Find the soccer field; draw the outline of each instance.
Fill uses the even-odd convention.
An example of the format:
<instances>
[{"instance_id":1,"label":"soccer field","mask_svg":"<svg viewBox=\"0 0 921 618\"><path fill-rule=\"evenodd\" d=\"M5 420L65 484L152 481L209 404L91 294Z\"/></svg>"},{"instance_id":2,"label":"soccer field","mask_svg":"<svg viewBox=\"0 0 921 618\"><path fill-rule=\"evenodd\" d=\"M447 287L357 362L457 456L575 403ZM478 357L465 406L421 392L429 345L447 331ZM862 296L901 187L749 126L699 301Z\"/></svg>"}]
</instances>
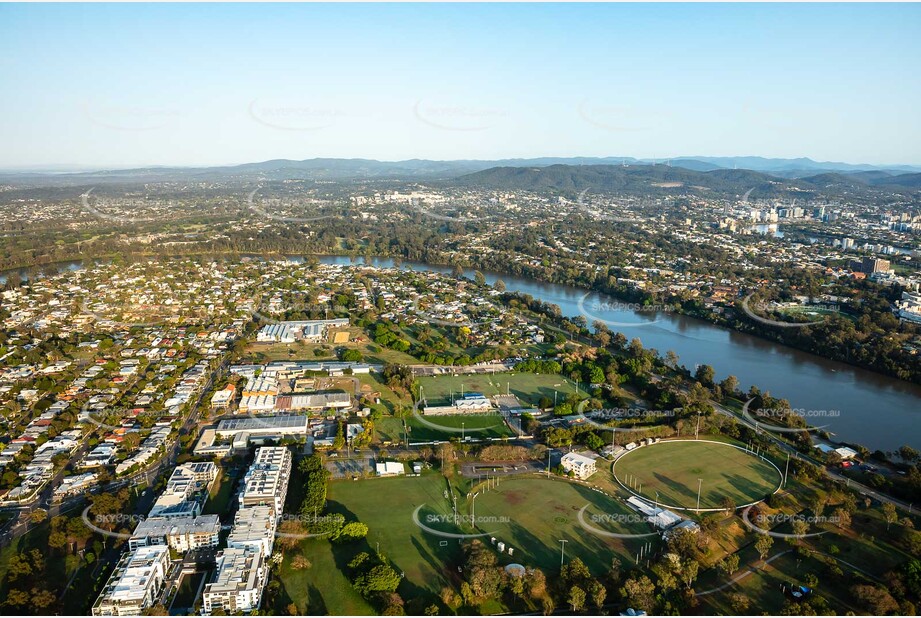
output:
<instances>
[{"instance_id":1,"label":"soccer field","mask_svg":"<svg viewBox=\"0 0 921 618\"><path fill-rule=\"evenodd\" d=\"M518 562L526 566L539 567L549 573L558 572L561 555L561 540L565 540L566 561L578 556L596 576L603 574L610 566L612 558L616 557L625 565L631 564L635 554L643 544L660 542L656 534L629 539L618 539L593 533L579 522L579 511L587 506L583 519L596 529L624 534L648 535L653 529L624 503L583 485L553 478L528 477L501 480L496 488L480 492L474 504L478 530L485 531L516 550L512 558L503 555L502 563Z\"/></svg>"},{"instance_id":2,"label":"soccer field","mask_svg":"<svg viewBox=\"0 0 921 618\"><path fill-rule=\"evenodd\" d=\"M700 487L700 509L722 509L725 498L729 497L738 505L760 501L777 489L781 481L781 473L771 464L745 451L726 443L701 440L666 441L636 449L621 456L614 464L614 474L618 481L650 501L674 508L695 509L697 505L698 487Z\"/></svg>"},{"instance_id":3,"label":"soccer field","mask_svg":"<svg viewBox=\"0 0 921 618\"><path fill-rule=\"evenodd\" d=\"M452 394L458 397L462 393L479 392L488 397L509 393L515 395L526 405L536 405L543 395L553 401L555 390L560 401L569 393L575 393L577 389L575 383L561 375L555 374L538 374L519 372L508 372L495 374L447 375L419 377L418 382L423 388L423 393L430 405L443 405L449 402Z\"/></svg>"}]
</instances>

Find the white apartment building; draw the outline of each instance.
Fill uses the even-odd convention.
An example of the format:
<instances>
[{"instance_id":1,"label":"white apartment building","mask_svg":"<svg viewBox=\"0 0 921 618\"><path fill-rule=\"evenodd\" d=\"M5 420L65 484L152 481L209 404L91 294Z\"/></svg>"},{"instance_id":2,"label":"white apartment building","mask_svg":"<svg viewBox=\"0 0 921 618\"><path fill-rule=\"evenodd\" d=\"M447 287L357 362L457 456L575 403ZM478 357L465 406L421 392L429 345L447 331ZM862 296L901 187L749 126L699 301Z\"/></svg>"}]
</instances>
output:
<instances>
[{"instance_id":1,"label":"white apartment building","mask_svg":"<svg viewBox=\"0 0 921 618\"><path fill-rule=\"evenodd\" d=\"M291 472L292 460L290 451L284 447L262 447L256 450L256 458L248 470L243 480L243 488L239 495L239 507L266 505L271 506L276 517L282 514L287 491L287 487Z\"/></svg>"},{"instance_id":2,"label":"white apartment building","mask_svg":"<svg viewBox=\"0 0 921 618\"><path fill-rule=\"evenodd\" d=\"M271 506L250 506L238 509L232 529L227 541L227 546L231 548L248 549L260 552L266 558L271 557L277 525L277 518Z\"/></svg>"},{"instance_id":3,"label":"white apartment building","mask_svg":"<svg viewBox=\"0 0 921 618\"><path fill-rule=\"evenodd\" d=\"M561 465L566 472L572 472L576 478L582 479L586 479L596 472L596 464L595 460L575 453L566 453L561 460Z\"/></svg>"},{"instance_id":4,"label":"white apartment building","mask_svg":"<svg viewBox=\"0 0 921 618\"><path fill-rule=\"evenodd\" d=\"M217 557L217 574L214 581L206 585L202 597L203 613L210 614L221 607L228 615L238 612L248 613L259 608L263 588L266 581L267 571L263 556L259 551L243 548L226 548Z\"/></svg>"},{"instance_id":5,"label":"white apartment building","mask_svg":"<svg viewBox=\"0 0 921 618\"><path fill-rule=\"evenodd\" d=\"M129 542L129 547L133 550L140 547L165 545L179 552L183 552L204 547L214 547L218 546L221 524L218 515L201 515L197 517L190 516L175 518L155 517L144 520L136 527Z\"/></svg>"},{"instance_id":6,"label":"white apartment building","mask_svg":"<svg viewBox=\"0 0 921 618\"><path fill-rule=\"evenodd\" d=\"M180 518L197 516L201 511L201 503L193 497L198 492L208 490L216 478L217 474L217 466L211 462L190 462L176 467L171 475L163 492L154 504L149 513L150 517Z\"/></svg>"},{"instance_id":7,"label":"white apartment building","mask_svg":"<svg viewBox=\"0 0 921 618\"><path fill-rule=\"evenodd\" d=\"M92 612L93 616L128 616L142 614L144 610L157 602L161 590L169 568L169 549L165 546L150 546L138 548L122 556L93 607Z\"/></svg>"}]
</instances>

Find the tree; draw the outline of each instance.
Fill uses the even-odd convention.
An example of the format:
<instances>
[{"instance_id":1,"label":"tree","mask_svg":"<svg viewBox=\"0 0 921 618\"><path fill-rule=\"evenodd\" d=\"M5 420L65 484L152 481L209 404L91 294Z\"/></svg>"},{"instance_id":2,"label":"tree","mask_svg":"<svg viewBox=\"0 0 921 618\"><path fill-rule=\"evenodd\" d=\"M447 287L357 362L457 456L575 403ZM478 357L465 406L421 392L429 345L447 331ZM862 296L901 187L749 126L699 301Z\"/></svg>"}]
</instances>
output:
<instances>
[{"instance_id":1,"label":"tree","mask_svg":"<svg viewBox=\"0 0 921 618\"><path fill-rule=\"evenodd\" d=\"M755 547L761 559L764 560L768 554L773 544L773 538L764 534L760 534L755 544Z\"/></svg>"},{"instance_id":2,"label":"tree","mask_svg":"<svg viewBox=\"0 0 921 618\"><path fill-rule=\"evenodd\" d=\"M741 593L733 593L729 595L730 606L737 615L744 615L750 605L750 601L749 597Z\"/></svg>"},{"instance_id":3,"label":"tree","mask_svg":"<svg viewBox=\"0 0 921 618\"><path fill-rule=\"evenodd\" d=\"M712 366L706 364L702 364L697 367L695 374L696 380L705 386L712 387L714 383L715 372Z\"/></svg>"},{"instance_id":4,"label":"tree","mask_svg":"<svg viewBox=\"0 0 921 618\"><path fill-rule=\"evenodd\" d=\"M363 595L368 596L372 593L377 592L392 592L396 590L400 583L401 577L393 568L386 564L378 564L366 572L358 576L354 581L354 585Z\"/></svg>"},{"instance_id":5,"label":"tree","mask_svg":"<svg viewBox=\"0 0 921 618\"><path fill-rule=\"evenodd\" d=\"M33 574L33 568L31 563L26 554L18 553L11 556L8 564L7 575L10 580L16 580L29 577Z\"/></svg>"},{"instance_id":6,"label":"tree","mask_svg":"<svg viewBox=\"0 0 921 618\"><path fill-rule=\"evenodd\" d=\"M731 576L739 567L739 555L734 553L727 556L717 564L719 567L727 576Z\"/></svg>"},{"instance_id":7,"label":"tree","mask_svg":"<svg viewBox=\"0 0 921 618\"><path fill-rule=\"evenodd\" d=\"M720 384L721 389L725 394L730 396L735 393L738 388L738 379L733 375L728 375Z\"/></svg>"},{"instance_id":8,"label":"tree","mask_svg":"<svg viewBox=\"0 0 921 618\"><path fill-rule=\"evenodd\" d=\"M607 591L604 585L602 585L598 580L592 580L589 585L589 593L596 609L600 611L603 607L607 596Z\"/></svg>"},{"instance_id":9,"label":"tree","mask_svg":"<svg viewBox=\"0 0 921 618\"><path fill-rule=\"evenodd\" d=\"M456 614L463 602L462 597L452 588L446 586L442 588L439 596L444 604Z\"/></svg>"},{"instance_id":10,"label":"tree","mask_svg":"<svg viewBox=\"0 0 921 618\"><path fill-rule=\"evenodd\" d=\"M332 445L333 449L336 450L342 449L345 445L345 440L343 424L342 422L337 424L337 432Z\"/></svg>"},{"instance_id":11,"label":"tree","mask_svg":"<svg viewBox=\"0 0 921 618\"><path fill-rule=\"evenodd\" d=\"M655 586L648 576L642 575L643 576L631 578L625 581L624 585L621 589L621 594L632 608L639 609L649 612L653 611Z\"/></svg>"},{"instance_id":12,"label":"tree","mask_svg":"<svg viewBox=\"0 0 921 618\"><path fill-rule=\"evenodd\" d=\"M41 588L33 587L31 591L30 605L39 610L39 613L53 605L57 601L57 596L50 591Z\"/></svg>"},{"instance_id":13,"label":"tree","mask_svg":"<svg viewBox=\"0 0 921 618\"><path fill-rule=\"evenodd\" d=\"M798 542L800 538L804 537L808 532L809 528L809 524L806 520L797 518L793 520L791 525L793 533L796 538L787 539L792 545Z\"/></svg>"},{"instance_id":14,"label":"tree","mask_svg":"<svg viewBox=\"0 0 921 618\"><path fill-rule=\"evenodd\" d=\"M350 522L341 527L331 538L332 541L339 543L351 543L366 537L369 530L367 525L361 522Z\"/></svg>"},{"instance_id":15,"label":"tree","mask_svg":"<svg viewBox=\"0 0 921 618\"><path fill-rule=\"evenodd\" d=\"M921 454L915 449L909 446L901 446L898 450L899 457L907 463L912 464L916 463L921 457Z\"/></svg>"},{"instance_id":16,"label":"tree","mask_svg":"<svg viewBox=\"0 0 921 618\"><path fill-rule=\"evenodd\" d=\"M868 614L880 616L896 612L899 608L897 601L882 587L872 585L862 584L851 587L851 593L861 606L869 610Z\"/></svg>"},{"instance_id":17,"label":"tree","mask_svg":"<svg viewBox=\"0 0 921 618\"><path fill-rule=\"evenodd\" d=\"M312 567L312 563L307 557L302 554L298 554L293 557L291 564L291 567L296 570L301 570L308 569Z\"/></svg>"},{"instance_id":18,"label":"tree","mask_svg":"<svg viewBox=\"0 0 921 618\"><path fill-rule=\"evenodd\" d=\"M46 520L48 514L46 510L38 508L33 511L29 514L30 521L34 524L39 524Z\"/></svg>"},{"instance_id":19,"label":"tree","mask_svg":"<svg viewBox=\"0 0 921 618\"><path fill-rule=\"evenodd\" d=\"M580 586L572 586L569 593L567 600L574 612L582 610L585 604L586 598L586 593Z\"/></svg>"},{"instance_id":20,"label":"tree","mask_svg":"<svg viewBox=\"0 0 921 618\"><path fill-rule=\"evenodd\" d=\"M278 533L276 536L276 544L282 548L288 550L293 549L299 545L301 541L306 535L306 531L299 521L292 519L285 519L278 527Z\"/></svg>"},{"instance_id":21,"label":"tree","mask_svg":"<svg viewBox=\"0 0 921 618\"><path fill-rule=\"evenodd\" d=\"M839 507L834 510L833 516L838 527L842 528L846 528L850 527L851 523L851 515L845 508Z\"/></svg>"},{"instance_id":22,"label":"tree","mask_svg":"<svg viewBox=\"0 0 921 618\"><path fill-rule=\"evenodd\" d=\"M5 605L11 607L23 607L30 602L30 597L28 592L17 589L10 589L7 593L7 597L3 603Z\"/></svg>"},{"instance_id":23,"label":"tree","mask_svg":"<svg viewBox=\"0 0 921 618\"><path fill-rule=\"evenodd\" d=\"M887 523L887 530L889 529L890 525L898 520L898 515L897 510L894 504L890 502L883 503L882 509L885 520Z\"/></svg>"},{"instance_id":24,"label":"tree","mask_svg":"<svg viewBox=\"0 0 921 618\"><path fill-rule=\"evenodd\" d=\"M680 572L682 580L689 591L693 583L696 579L699 571L699 563L695 560L686 560L682 565Z\"/></svg>"}]
</instances>

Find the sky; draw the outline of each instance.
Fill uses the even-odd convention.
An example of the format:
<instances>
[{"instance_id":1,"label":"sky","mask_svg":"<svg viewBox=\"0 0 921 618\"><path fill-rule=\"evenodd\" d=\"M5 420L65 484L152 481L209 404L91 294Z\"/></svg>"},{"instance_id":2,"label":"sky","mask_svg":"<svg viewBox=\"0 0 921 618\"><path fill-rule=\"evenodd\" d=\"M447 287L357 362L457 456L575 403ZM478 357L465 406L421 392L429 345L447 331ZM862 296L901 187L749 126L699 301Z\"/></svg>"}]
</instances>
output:
<instances>
[{"instance_id":1,"label":"sky","mask_svg":"<svg viewBox=\"0 0 921 618\"><path fill-rule=\"evenodd\" d=\"M151 165L224 165L280 158L487 159L551 156L667 158L697 156L809 157L816 160L880 164L921 164L921 5L607 4L434 4L1 5L0 15L0 168L106 168Z\"/></svg>"}]
</instances>

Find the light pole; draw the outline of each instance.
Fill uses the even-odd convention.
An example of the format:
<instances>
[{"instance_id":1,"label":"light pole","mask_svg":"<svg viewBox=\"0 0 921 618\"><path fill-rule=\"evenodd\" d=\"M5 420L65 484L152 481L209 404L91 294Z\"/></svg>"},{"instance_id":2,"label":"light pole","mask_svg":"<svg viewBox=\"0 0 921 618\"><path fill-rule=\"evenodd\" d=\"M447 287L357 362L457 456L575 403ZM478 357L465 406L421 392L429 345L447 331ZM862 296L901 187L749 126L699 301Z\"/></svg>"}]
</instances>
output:
<instances>
[{"instance_id":1,"label":"light pole","mask_svg":"<svg viewBox=\"0 0 921 618\"><path fill-rule=\"evenodd\" d=\"M568 541L564 539L560 539L559 541L561 544L561 567L562 569L564 563L565 549L565 543Z\"/></svg>"},{"instance_id":2,"label":"light pole","mask_svg":"<svg viewBox=\"0 0 921 618\"><path fill-rule=\"evenodd\" d=\"M475 520L476 522L475 513L475 501L476 497L480 494L477 492L473 494L471 504L471 523L474 527L475 525Z\"/></svg>"},{"instance_id":3,"label":"light pole","mask_svg":"<svg viewBox=\"0 0 921 618\"><path fill-rule=\"evenodd\" d=\"M700 417L700 412L698 412L697 417L697 424L695 432L695 440L699 439L699 435Z\"/></svg>"},{"instance_id":4,"label":"light pole","mask_svg":"<svg viewBox=\"0 0 921 618\"><path fill-rule=\"evenodd\" d=\"M783 479L782 487L785 487L787 480L788 470L789 468L790 454L788 453Z\"/></svg>"},{"instance_id":5,"label":"light pole","mask_svg":"<svg viewBox=\"0 0 921 618\"><path fill-rule=\"evenodd\" d=\"M697 480L699 481L699 485L697 499L697 509L699 512L700 506L700 499L702 483L702 477Z\"/></svg>"},{"instance_id":6,"label":"light pole","mask_svg":"<svg viewBox=\"0 0 921 618\"><path fill-rule=\"evenodd\" d=\"M466 441L465 440L465 433L464 435L465 427L465 422L462 422L462 442Z\"/></svg>"}]
</instances>

